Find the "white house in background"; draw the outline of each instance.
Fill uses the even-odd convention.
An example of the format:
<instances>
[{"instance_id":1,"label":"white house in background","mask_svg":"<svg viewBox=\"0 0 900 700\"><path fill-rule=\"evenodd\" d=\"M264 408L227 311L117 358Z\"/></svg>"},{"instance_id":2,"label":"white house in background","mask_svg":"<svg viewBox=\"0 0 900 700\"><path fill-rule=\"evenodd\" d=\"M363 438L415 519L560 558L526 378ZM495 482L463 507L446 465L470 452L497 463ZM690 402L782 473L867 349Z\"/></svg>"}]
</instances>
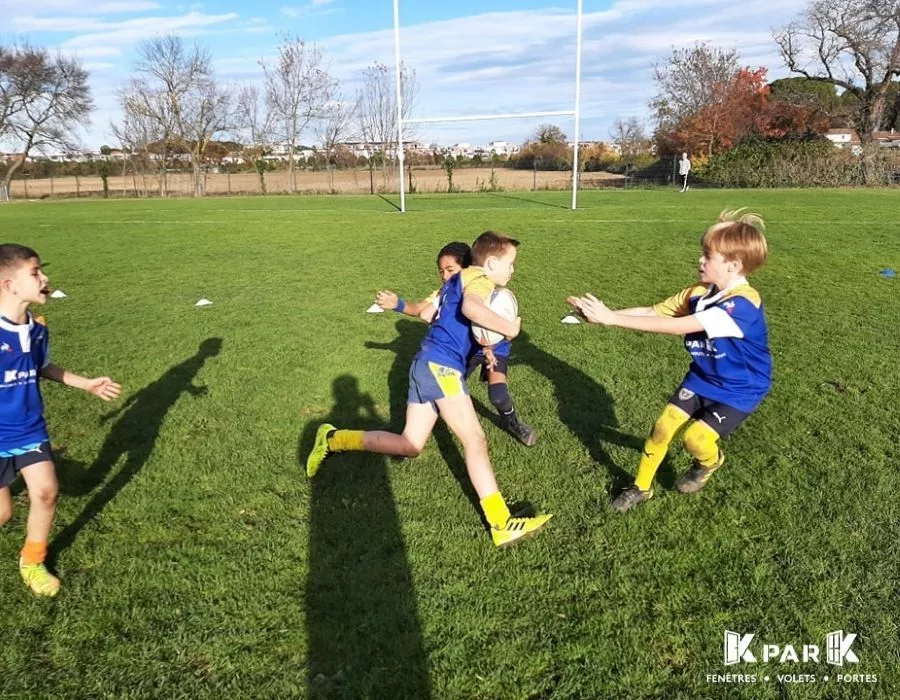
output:
<instances>
[{"instance_id":1,"label":"white house in background","mask_svg":"<svg viewBox=\"0 0 900 700\"><path fill-rule=\"evenodd\" d=\"M460 157L471 158L475 155L476 149L472 144L466 143L458 143L450 146L447 151L452 157Z\"/></svg>"},{"instance_id":2,"label":"white house in background","mask_svg":"<svg viewBox=\"0 0 900 700\"><path fill-rule=\"evenodd\" d=\"M824 135L829 140L838 148L851 149L856 154L861 150L861 141L859 135L854 129L838 128L833 128L828 130Z\"/></svg>"},{"instance_id":3,"label":"white house in background","mask_svg":"<svg viewBox=\"0 0 900 700\"><path fill-rule=\"evenodd\" d=\"M882 131L874 132L872 135L873 140L879 143L882 147L891 148L896 148L900 149L900 132L896 132L892 129L889 131Z\"/></svg>"},{"instance_id":4,"label":"white house in background","mask_svg":"<svg viewBox=\"0 0 900 700\"><path fill-rule=\"evenodd\" d=\"M506 141L492 141L488 143L487 151L492 154L495 154L499 156L508 156L516 153L519 149L519 147Z\"/></svg>"}]
</instances>

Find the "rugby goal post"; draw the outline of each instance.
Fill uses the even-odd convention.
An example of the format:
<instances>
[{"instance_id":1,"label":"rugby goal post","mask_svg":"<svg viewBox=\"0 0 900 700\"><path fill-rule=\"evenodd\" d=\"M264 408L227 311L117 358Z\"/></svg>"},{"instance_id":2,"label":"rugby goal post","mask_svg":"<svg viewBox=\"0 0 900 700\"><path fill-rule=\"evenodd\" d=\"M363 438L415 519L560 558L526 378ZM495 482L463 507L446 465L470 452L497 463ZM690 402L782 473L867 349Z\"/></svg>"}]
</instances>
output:
<instances>
[{"instance_id":1,"label":"rugby goal post","mask_svg":"<svg viewBox=\"0 0 900 700\"><path fill-rule=\"evenodd\" d=\"M472 121L570 116L574 116L574 132L571 210L577 209L579 165L580 110L583 18L583 0L577 0L575 80L575 97L573 110L515 113L403 119L399 5L399 0L393 0L397 121L397 148L399 172L400 212L406 212L406 201L404 167L404 149L403 124L442 123Z\"/></svg>"}]
</instances>

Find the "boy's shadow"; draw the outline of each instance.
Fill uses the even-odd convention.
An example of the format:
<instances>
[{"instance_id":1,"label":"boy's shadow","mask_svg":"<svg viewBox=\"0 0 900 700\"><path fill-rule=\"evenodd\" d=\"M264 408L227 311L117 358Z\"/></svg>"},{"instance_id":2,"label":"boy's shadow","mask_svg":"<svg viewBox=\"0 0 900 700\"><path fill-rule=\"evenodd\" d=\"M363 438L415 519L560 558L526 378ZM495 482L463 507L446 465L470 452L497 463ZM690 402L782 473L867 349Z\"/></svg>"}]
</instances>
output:
<instances>
[{"instance_id":1,"label":"boy's shadow","mask_svg":"<svg viewBox=\"0 0 900 700\"><path fill-rule=\"evenodd\" d=\"M512 343L511 363L531 366L553 384L557 400L560 420L579 440L588 450L592 460L608 469L612 479L611 488L614 492L632 483L633 475L614 463L604 448L604 443L610 443L641 452L645 440L621 432L618 428L613 399L603 386L584 372L534 344L524 330Z\"/></svg>"},{"instance_id":2,"label":"boy's shadow","mask_svg":"<svg viewBox=\"0 0 900 700\"><path fill-rule=\"evenodd\" d=\"M390 430L401 431L405 421L409 382L409 369L415 356L428 329L428 324L402 318L396 322L397 337L387 343L365 342L365 348L393 351L396 355L388 375L390 414ZM442 420L438 419L433 434L439 450L460 488L477 512L481 514L481 506L476 492L469 479L464 459L451 433ZM477 402L473 400L476 409L484 415L487 411Z\"/></svg>"},{"instance_id":3,"label":"boy's shadow","mask_svg":"<svg viewBox=\"0 0 900 700\"><path fill-rule=\"evenodd\" d=\"M331 458L310 483L309 566L305 605L309 644L307 676L309 697L430 698L430 685L424 641L405 544L387 470L387 460L383 455L361 453ZM343 375L333 381L334 408L322 420L337 426L371 430L387 429L370 395L361 393L355 376ZM319 421L308 423L298 443L298 458L303 470Z\"/></svg>"},{"instance_id":4,"label":"boy's shadow","mask_svg":"<svg viewBox=\"0 0 900 700\"><path fill-rule=\"evenodd\" d=\"M61 492L70 495L84 495L93 491L102 484L102 488L94 494L78 516L66 526L53 540L52 555L55 560L72 544L86 524L103 510L139 471L150 457L166 415L184 392L198 397L206 394L206 387L194 387L193 380L208 358L218 355L222 345L221 338L210 338L202 342L196 354L171 368L157 380L130 396L124 404L102 417L102 423L117 417L93 465L88 468L60 456L57 469ZM103 484L112 468L123 455L127 455L124 466L109 480Z\"/></svg>"}]
</instances>

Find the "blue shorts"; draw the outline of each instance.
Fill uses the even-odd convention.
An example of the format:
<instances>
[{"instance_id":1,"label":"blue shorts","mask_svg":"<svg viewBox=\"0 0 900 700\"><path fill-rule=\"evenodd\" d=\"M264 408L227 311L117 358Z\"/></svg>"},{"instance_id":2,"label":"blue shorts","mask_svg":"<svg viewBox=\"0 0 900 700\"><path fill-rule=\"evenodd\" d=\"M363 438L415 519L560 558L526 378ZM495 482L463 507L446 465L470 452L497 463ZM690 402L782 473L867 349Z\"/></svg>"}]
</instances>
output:
<instances>
[{"instance_id":1,"label":"blue shorts","mask_svg":"<svg viewBox=\"0 0 900 700\"><path fill-rule=\"evenodd\" d=\"M487 368L485 354L480 351L469 357L465 378L468 379L476 369L481 368L480 377L480 381L484 382L488 381L489 370ZM497 361L496 365L492 371L502 373L508 375L509 356L499 355L494 354Z\"/></svg>"},{"instance_id":2,"label":"blue shorts","mask_svg":"<svg viewBox=\"0 0 900 700\"><path fill-rule=\"evenodd\" d=\"M462 371L424 359L417 358L412 363L409 373L409 387L407 404L430 404L436 409L435 402L440 399L468 395L468 391Z\"/></svg>"},{"instance_id":3,"label":"blue shorts","mask_svg":"<svg viewBox=\"0 0 900 700\"><path fill-rule=\"evenodd\" d=\"M15 480L22 469L37 463L45 461L54 461L50 443L45 441L25 446L21 448L7 451L0 451L0 488L7 487Z\"/></svg>"}]
</instances>

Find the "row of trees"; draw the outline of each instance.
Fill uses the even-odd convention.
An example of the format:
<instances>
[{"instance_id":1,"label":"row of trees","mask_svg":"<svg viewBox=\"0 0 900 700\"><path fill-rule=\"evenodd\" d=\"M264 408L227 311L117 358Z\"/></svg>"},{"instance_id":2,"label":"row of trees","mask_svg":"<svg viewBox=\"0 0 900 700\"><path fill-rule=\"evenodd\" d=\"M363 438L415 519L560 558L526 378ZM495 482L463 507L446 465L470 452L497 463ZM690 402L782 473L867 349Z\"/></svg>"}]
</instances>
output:
<instances>
[{"instance_id":1,"label":"row of trees","mask_svg":"<svg viewBox=\"0 0 900 700\"><path fill-rule=\"evenodd\" d=\"M334 160L340 142L353 139L363 142L370 152L381 152L379 157L369 159L370 167L387 162L385 145L394 141L397 127L396 93L392 70L378 62L362 71L359 90L352 96L343 95L339 82L329 73L324 50L297 37L282 37L275 60L259 62L264 77L260 85L232 86L224 84L214 73L210 52L200 45L187 45L179 36L169 35L141 43L131 75L118 94L122 117L110 127L136 176L157 176L160 194L166 191L166 171L173 154L187 154L192 169L195 195L202 195L204 166L215 156L216 143L228 139L243 145L236 152L258 171L264 187L263 173L269 166L265 158L277 148L285 148L289 171L293 174L301 139L316 139L324 146L326 165ZM93 107L87 73L75 59L25 45L0 48L0 147L12 150L15 155L2 176L5 190L31 153L50 150L74 152L76 127L87 125ZM415 73L402 69L403 117L407 117L416 100Z\"/></svg>"},{"instance_id":2,"label":"row of trees","mask_svg":"<svg viewBox=\"0 0 900 700\"><path fill-rule=\"evenodd\" d=\"M133 76L119 94L123 118L112 130L127 153L133 155L159 150L159 145L189 154L194 174L195 196L203 195L202 170L215 139L228 135L243 146L235 151L259 174L262 190L266 191L264 173L271 167L266 159L277 147L284 147L292 190L296 189L293 174L297 166L296 153L303 139L314 135L325 151L325 164L331 164L341 142L352 139L361 141L372 152L384 149L392 140L397 128L397 106L392 70L378 62L363 71L358 92L350 100L342 92L339 81L329 74L324 50L297 37L283 37L274 61L259 60L263 84L234 87L224 86L213 73L210 52L196 44L188 48L180 38L172 35L144 42L139 48ZM401 72L404 118L415 103L416 88L415 73L404 68ZM155 162L160 194L165 192L166 151L152 158L132 159L136 168Z\"/></svg>"},{"instance_id":3,"label":"row of trees","mask_svg":"<svg viewBox=\"0 0 900 700\"><path fill-rule=\"evenodd\" d=\"M741 66L738 51L718 48L705 43L674 50L671 56L653 69L658 92L650 103L659 152L721 153L747 138L780 138L820 133L831 127L853 127L865 142L878 131L900 127L900 3L895 0L812 0L800 16L772 34L788 69L800 76L766 83L766 69Z\"/></svg>"},{"instance_id":4,"label":"row of trees","mask_svg":"<svg viewBox=\"0 0 900 700\"><path fill-rule=\"evenodd\" d=\"M339 142L358 139L377 157L367 159L370 169L387 167L394 156L385 145L395 141L398 119L393 71L379 62L364 70L356 94L347 96L329 70L324 50L297 37L282 37L274 61L259 61L263 77L260 85L228 86L215 76L209 51L173 35L147 41L139 47L131 77L118 94L123 117L111 126L136 175L157 177L160 193L166 192L165 172L170 153L187 154L194 178L194 194L203 194L203 166L210 161L217 142L229 140L242 144L241 157L259 173L263 188L268 155L279 145L286 146L288 171L293 175L298 145L313 136L323 146L326 166L338 161ZM747 139L769 139L817 134L832 126L853 126L865 140L880 129L900 128L900 2L896 0L813 0L795 20L772 34L788 69L801 77L767 83L766 69L742 66L738 53L702 43L677 50L653 72L658 91L651 103L657 154L664 155L684 151L708 156L724 152ZM26 45L0 48L0 145L18 154L4 174L5 187L33 150L74 148L73 130L87 123L93 105L85 71L76 60ZM512 161L518 168L569 162L564 133L546 124ZM648 152L650 143L637 119L617 121L612 136L625 160ZM417 91L414 71L401 70L404 118L414 106Z\"/></svg>"}]
</instances>

